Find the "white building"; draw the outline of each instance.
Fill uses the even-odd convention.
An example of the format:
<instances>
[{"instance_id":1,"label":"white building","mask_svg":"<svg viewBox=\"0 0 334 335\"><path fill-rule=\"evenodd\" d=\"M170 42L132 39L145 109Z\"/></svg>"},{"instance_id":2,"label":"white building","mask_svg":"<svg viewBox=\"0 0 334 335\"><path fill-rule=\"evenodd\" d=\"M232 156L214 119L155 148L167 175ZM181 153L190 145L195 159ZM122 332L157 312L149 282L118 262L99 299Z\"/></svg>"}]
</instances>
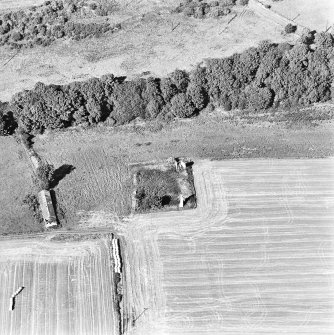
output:
<instances>
[{"instance_id":1,"label":"white building","mask_svg":"<svg viewBox=\"0 0 334 335\"><path fill-rule=\"evenodd\" d=\"M46 228L50 228L58 226L57 225L57 221L54 209L50 192L47 190L43 190L38 193L38 198L41 211L44 222Z\"/></svg>"}]
</instances>

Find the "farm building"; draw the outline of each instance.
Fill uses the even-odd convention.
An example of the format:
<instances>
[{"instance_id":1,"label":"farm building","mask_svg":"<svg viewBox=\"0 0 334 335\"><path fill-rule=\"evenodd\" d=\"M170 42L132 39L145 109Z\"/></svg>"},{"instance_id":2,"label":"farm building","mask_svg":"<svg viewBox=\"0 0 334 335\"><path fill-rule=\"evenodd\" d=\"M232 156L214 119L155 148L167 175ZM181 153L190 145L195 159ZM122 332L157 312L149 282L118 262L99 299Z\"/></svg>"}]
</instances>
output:
<instances>
[{"instance_id":1,"label":"farm building","mask_svg":"<svg viewBox=\"0 0 334 335\"><path fill-rule=\"evenodd\" d=\"M57 221L54 209L50 192L46 190L43 190L39 192L38 196L40 207L42 214L44 222L46 228L50 228L58 226L57 225Z\"/></svg>"}]
</instances>

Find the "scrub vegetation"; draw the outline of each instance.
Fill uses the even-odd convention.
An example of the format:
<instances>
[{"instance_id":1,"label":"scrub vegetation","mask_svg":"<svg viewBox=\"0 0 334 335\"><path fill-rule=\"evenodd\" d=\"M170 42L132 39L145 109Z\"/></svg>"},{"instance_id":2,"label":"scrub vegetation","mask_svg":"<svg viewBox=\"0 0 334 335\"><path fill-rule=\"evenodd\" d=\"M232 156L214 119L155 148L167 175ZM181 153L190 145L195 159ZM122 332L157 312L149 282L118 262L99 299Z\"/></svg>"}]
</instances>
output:
<instances>
[{"instance_id":1,"label":"scrub vegetation","mask_svg":"<svg viewBox=\"0 0 334 335\"><path fill-rule=\"evenodd\" d=\"M77 22L78 18L86 17L88 13L93 13L97 15L103 15L111 11L103 4L90 3L83 1L66 0L64 1L56 0L58 1L47 1L43 4L39 6L34 6L25 10L11 11L0 16L0 46L7 45L13 48L19 49L23 47L27 47L31 48L37 45L47 46L58 39L71 38L75 40L79 40L88 37L99 37L101 34L119 29L119 26L113 26L108 23L86 22Z\"/></svg>"},{"instance_id":2,"label":"scrub vegetation","mask_svg":"<svg viewBox=\"0 0 334 335\"><path fill-rule=\"evenodd\" d=\"M177 180L178 176L177 172L170 170L164 171L157 169L141 169L136 173L137 183L136 193L137 203L137 211L142 212L150 211L163 208L167 206L178 204L178 197L180 190Z\"/></svg>"}]
</instances>

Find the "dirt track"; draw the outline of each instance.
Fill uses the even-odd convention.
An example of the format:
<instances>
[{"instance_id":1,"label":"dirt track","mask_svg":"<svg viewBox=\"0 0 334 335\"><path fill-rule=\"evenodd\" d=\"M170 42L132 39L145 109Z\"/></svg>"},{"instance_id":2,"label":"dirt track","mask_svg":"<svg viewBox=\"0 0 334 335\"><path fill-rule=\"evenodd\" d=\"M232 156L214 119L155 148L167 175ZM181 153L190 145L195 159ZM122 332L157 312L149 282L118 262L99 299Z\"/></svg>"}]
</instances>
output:
<instances>
[{"instance_id":1,"label":"dirt track","mask_svg":"<svg viewBox=\"0 0 334 335\"><path fill-rule=\"evenodd\" d=\"M108 244L108 239L97 242L87 241L77 243L69 242L63 243L40 241L1 241L0 254L0 280L1 284L0 297L0 335L65 335L69 334L106 335L113 335L118 334L118 319L114 309L113 273ZM25 286L23 290L17 297L14 311L9 311L11 295L21 286Z\"/></svg>"},{"instance_id":2,"label":"dirt track","mask_svg":"<svg viewBox=\"0 0 334 335\"><path fill-rule=\"evenodd\" d=\"M194 169L199 202L197 210L162 214L139 215L132 218L121 230L126 228L128 232L123 234L128 245L124 256L127 275L129 280L126 289L127 311L130 319L135 320L144 310L148 308L135 322L129 321L129 334L333 334L334 328L333 313L334 307L333 224L334 216L334 159L317 160L256 160L209 162L196 162Z\"/></svg>"},{"instance_id":3,"label":"dirt track","mask_svg":"<svg viewBox=\"0 0 334 335\"><path fill-rule=\"evenodd\" d=\"M271 9L266 8L263 4L263 3L257 0L250 0L249 3L248 7L258 15L262 18L268 20L268 24L270 24L274 23L281 26L283 31L284 28L287 24L291 23L295 24L294 22L280 14L276 12ZM299 33L301 33L302 29L306 27L299 24L298 23L298 28L300 29Z\"/></svg>"}]
</instances>

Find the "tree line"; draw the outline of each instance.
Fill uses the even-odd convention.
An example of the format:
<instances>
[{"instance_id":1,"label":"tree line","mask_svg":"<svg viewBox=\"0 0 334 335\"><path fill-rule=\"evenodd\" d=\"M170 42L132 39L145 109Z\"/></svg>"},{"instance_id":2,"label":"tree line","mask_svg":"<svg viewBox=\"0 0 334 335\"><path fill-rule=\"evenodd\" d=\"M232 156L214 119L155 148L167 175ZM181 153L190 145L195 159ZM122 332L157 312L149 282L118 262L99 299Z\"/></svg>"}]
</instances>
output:
<instances>
[{"instance_id":1,"label":"tree line","mask_svg":"<svg viewBox=\"0 0 334 335\"><path fill-rule=\"evenodd\" d=\"M331 99L331 87L334 71L334 39L330 33L317 33L306 31L294 46L287 43L277 44L266 41L261 42L258 46L250 48L239 54L235 54L227 58L207 60L205 65L197 66L193 71L176 70L166 77L128 80L124 77L116 77L111 74L81 82L75 82L65 85L46 85L38 82L32 90L26 90L15 94L10 102L0 104L0 134L10 134L17 127L28 133L42 132L47 129L57 129L77 125L92 125L102 122L112 125L126 124L139 117L146 120L159 119L186 118L199 114L208 104L228 110L236 109L258 111L270 108L289 108L293 106L305 106L318 102L323 102Z\"/></svg>"},{"instance_id":2,"label":"tree line","mask_svg":"<svg viewBox=\"0 0 334 335\"><path fill-rule=\"evenodd\" d=\"M217 18L231 13L231 8L236 5L244 6L248 4L248 0L216 0L207 2L200 0L184 0L172 11L175 13L182 13L186 16L193 17L200 19L211 17Z\"/></svg>"}]
</instances>

